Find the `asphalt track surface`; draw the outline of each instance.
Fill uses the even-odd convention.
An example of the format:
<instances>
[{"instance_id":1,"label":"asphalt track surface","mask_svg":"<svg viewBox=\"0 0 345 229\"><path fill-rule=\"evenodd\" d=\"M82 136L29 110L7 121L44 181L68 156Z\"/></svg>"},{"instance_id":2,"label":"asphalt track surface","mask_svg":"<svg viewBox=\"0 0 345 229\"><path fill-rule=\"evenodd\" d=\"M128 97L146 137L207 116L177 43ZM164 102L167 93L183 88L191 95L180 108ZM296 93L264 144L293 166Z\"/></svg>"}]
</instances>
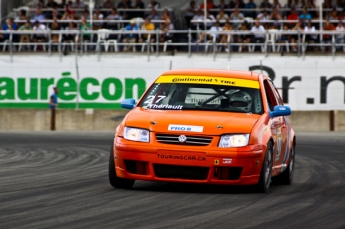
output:
<instances>
[{"instance_id":1,"label":"asphalt track surface","mask_svg":"<svg viewBox=\"0 0 345 229\"><path fill-rule=\"evenodd\" d=\"M272 185L268 194L256 193L252 188L205 185L199 185L137 181L132 190L120 190L112 188L108 182L107 172L109 151L113 133L23 132L0 132L0 229L17 228L40 228L181 228L341 228L345 228L345 133L298 133L297 139L295 176L293 186Z\"/></svg>"}]
</instances>

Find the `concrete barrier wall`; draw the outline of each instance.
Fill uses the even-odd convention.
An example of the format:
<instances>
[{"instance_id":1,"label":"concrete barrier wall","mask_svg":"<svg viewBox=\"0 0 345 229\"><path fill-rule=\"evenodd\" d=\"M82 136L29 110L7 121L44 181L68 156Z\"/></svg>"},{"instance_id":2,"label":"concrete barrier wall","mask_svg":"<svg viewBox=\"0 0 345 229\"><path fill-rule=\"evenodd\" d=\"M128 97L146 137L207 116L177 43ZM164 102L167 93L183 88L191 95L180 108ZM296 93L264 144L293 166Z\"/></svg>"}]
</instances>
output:
<instances>
[{"instance_id":1,"label":"concrete barrier wall","mask_svg":"<svg viewBox=\"0 0 345 229\"><path fill-rule=\"evenodd\" d=\"M81 109L79 110L67 109L56 110L56 130L73 131L79 130L84 131L113 131L121 121L128 111L126 110L105 110ZM50 109L0 109L0 131L13 131L17 130L32 131L37 131L50 130ZM331 125L331 118L330 111L294 111L290 117L291 123L295 131L330 131ZM345 111L334 111L334 131L345 131Z\"/></svg>"}]
</instances>

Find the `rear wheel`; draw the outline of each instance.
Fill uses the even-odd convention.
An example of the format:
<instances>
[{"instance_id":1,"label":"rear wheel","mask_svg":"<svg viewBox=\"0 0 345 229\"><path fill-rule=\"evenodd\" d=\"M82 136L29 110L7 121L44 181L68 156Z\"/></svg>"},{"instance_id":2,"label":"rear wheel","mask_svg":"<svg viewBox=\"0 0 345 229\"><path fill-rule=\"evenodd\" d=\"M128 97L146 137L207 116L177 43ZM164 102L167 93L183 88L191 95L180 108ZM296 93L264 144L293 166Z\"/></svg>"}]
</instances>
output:
<instances>
[{"instance_id":1,"label":"rear wheel","mask_svg":"<svg viewBox=\"0 0 345 229\"><path fill-rule=\"evenodd\" d=\"M114 159L113 152L113 146L112 146L110 151L109 164L108 171L109 181L112 186L116 188L124 189L128 189L132 188L135 182L135 180L122 178L117 177L116 172Z\"/></svg>"},{"instance_id":2,"label":"rear wheel","mask_svg":"<svg viewBox=\"0 0 345 229\"><path fill-rule=\"evenodd\" d=\"M258 191L263 193L267 193L269 189L271 181L272 172L273 160L273 145L271 141L270 141L267 146L265 157L261 171L260 176L259 183L258 181L257 187Z\"/></svg>"},{"instance_id":3,"label":"rear wheel","mask_svg":"<svg viewBox=\"0 0 345 229\"><path fill-rule=\"evenodd\" d=\"M289 163L287 167L283 173L273 178L274 183L276 184L291 185L293 180L294 171L295 163L295 146L293 146L291 150L290 156Z\"/></svg>"}]
</instances>

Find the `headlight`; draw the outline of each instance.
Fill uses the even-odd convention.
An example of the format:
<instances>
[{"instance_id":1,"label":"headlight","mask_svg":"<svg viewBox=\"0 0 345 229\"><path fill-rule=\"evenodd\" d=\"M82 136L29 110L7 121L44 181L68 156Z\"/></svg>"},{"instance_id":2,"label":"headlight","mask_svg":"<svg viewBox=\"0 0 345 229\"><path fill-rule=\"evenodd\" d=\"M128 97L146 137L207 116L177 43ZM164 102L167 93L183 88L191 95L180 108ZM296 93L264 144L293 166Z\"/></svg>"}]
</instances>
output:
<instances>
[{"instance_id":1,"label":"headlight","mask_svg":"<svg viewBox=\"0 0 345 229\"><path fill-rule=\"evenodd\" d=\"M124 138L128 140L134 141L149 142L150 140L149 134L150 134L149 130L141 129L137 128L125 127L124 130Z\"/></svg>"},{"instance_id":2,"label":"headlight","mask_svg":"<svg viewBox=\"0 0 345 229\"><path fill-rule=\"evenodd\" d=\"M249 134L237 134L235 135L225 135L221 136L220 142L218 147L223 148L238 147L242 147L248 145L249 139Z\"/></svg>"}]
</instances>

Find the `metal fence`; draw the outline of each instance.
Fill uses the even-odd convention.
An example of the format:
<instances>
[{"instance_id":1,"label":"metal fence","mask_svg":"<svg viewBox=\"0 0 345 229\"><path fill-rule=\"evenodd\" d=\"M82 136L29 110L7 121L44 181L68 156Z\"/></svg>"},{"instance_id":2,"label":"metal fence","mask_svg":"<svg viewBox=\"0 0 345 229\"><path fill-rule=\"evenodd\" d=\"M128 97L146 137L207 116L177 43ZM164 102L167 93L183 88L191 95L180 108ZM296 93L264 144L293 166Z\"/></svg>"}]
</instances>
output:
<instances>
[{"instance_id":1,"label":"metal fence","mask_svg":"<svg viewBox=\"0 0 345 229\"><path fill-rule=\"evenodd\" d=\"M230 58L238 53L244 52L244 48L249 53L262 53L267 56L273 53L288 54L304 58L306 54L313 53L335 56L345 54L345 46L344 39L337 39L342 36L344 38L344 32L330 31L319 31L311 32L280 30L266 30L265 32L237 31L220 31L211 33L221 36L226 36L226 42L221 43L216 39L207 40L207 36L199 43L195 42L196 38L203 32L210 33L209 31L197 30L173 30L166 33L160 30L150 31L143 31L141 30L133 31L100 29L84 31L76 30L58 30L36 31L7 31L0 30L0 33L8 37L4 42L0 43L0 54L9 55L12 62L13 55L24 52L46 52L49 56L55 53L59 54L61 58L68 52L69 54L82 55L86 53L90 53L97 54L100 60L101 55L107 53L123 53L124 51L142 53L146 55L149 61L151 55L159 56L160 54L165 53L170 49L169 53L175 54L174 52L184 53L190 56L196 53L212 53L215 60L217 54L224 53ZM260 34L264 37L263 42L238 43L237 36L247 35L252 37ZM130 43L125 40L127 34L135 34L137 38L145 36L144 42L134 42ZM73 35L73 40L64 41L64 35ZM20 36L29 36L29 41L20 42ZM307 38L311 35L315 35L319 38L312 42ZM282 37L294 36L296 42L291 44L291 40ZM324 35L328 35L330 39L324 40L318 39ZM165 35L164 41L160 41L161 35ZM31 41L34 36L36 37L36 42ZM295 53L292 48L296 48ZM153 38L155 42L151 42Z\"/></svg>"}]
</instances>

